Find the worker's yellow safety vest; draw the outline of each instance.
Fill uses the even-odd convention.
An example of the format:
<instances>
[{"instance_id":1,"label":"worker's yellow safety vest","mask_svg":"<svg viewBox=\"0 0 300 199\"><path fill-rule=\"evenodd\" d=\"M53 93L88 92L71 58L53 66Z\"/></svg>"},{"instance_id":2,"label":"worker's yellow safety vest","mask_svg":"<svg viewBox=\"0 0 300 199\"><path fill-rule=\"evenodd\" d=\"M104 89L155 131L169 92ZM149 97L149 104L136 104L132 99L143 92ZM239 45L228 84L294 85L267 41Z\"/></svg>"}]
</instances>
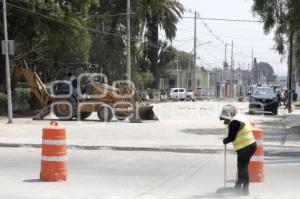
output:
<instances>
[{"instance_id":1,"label":"worker's yellow safety vest","mask_svg":"<svg viewBox=\"0 0 300 199\"><path fill-rule=\"evenodd\" d=\"M233 147L235 151L237 151L246 147L256 142L253 134L252 129L250 122L245 119L244 117L239 114L238 114L230 121L237 121L241 123L241 127L242 127L237 134L237 135L234 141L233 142Z\"/></svg>"}]
</instances>

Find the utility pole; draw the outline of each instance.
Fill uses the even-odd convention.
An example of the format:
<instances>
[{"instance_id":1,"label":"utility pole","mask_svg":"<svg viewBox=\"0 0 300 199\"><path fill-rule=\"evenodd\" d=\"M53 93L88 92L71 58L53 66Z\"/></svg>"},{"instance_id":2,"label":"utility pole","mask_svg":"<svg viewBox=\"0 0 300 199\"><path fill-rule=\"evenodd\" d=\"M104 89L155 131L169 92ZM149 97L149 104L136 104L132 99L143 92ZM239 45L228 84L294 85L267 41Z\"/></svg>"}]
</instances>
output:
<instances>
[{"instance_id":1,"label":"utility pole","mask_svg":"<svg viewBox=\"0 0 300 199\"><path fill-rule=\"evenodd\" d=\"M233 99L234 95L234 66L233 53L233 49L234 45L232 40L231 51L231 63L232 77L232 83L231 87L232 86L231 91L232 93L231 94Z\"/></svg>"},{"instance_id":2,"label":"utility pole","mask_svg":"<svg viewBox=\"0 0 300 199\"><path fill-rule=\"evenodd\" d=\"M254 67L254 51L252 46L251 62L251 68L253 71ZM252 70L248 69L249 73L249 81L248 79L249 83L249 86L251 86L251 71Z\"/></svg>"},{"instance_id":3,"label":"utility pole","mask_svg":"<svg viewBox=\"0 0 300 199\"><path fill-rule=\"evenodd\" d=\"M290 33L289 44L289 59L288 76L288 112L291 113L292 111L292 77L293 61L293 43L294 33L292 32Z\"/></svg>"},{"instance_id":4,"label":"utility pole","mask_svg":"<svg viewBox=\"0 0 300 199\"><path fill-rule=\"evenodd\" d=\"M256 85L258 85L258 68L256 56L255 58L254 56L253 63L254 61L253 66L255 70L254 73L255 71L255 77Z\"/></svg>"},{"instance_id":5,"label":"utility pole","mask_svg":"<svg viewBox=\"0 0 300 199\"><path fill-rule=\"evenodd\" d=\"M127 80L130 81L131 81L131 26L130 28L131 23L130 19L131 15L131 9L130 0L127 0L127 46L126 44L127 50L127 60L126 64Z\"/></svg>"},{"instance_id":6,"label":"utility pole","mask_svg":"<svg viewBox=\"0 0 300 199\"><path fill-rule=\"evenodd\" d=\"M6 85L7 91L8 109L8 119L9 119L8 123L13 123L13 118L12 105L11 88L10 71L9 51L8 48L8 39L7 22L6 5L6 0L3 0L3 23L4 27L5 51L6 72Z\"/></svg>"},{"instance_id":7,"label":"utility pole","mask_svg":"<svg viewBox=\"0 0 300 199\"><path fill-rule=\"evenodd\" d=\"M188 89L191 87L189 87L190 73L191 59L192 58L189 58L189 62L187 75L187 79L186 84Z\"/></svg>"},{"instance_id":8,"label":"utility pole","mask_svg":"<svg viewBox=\"0 0 300 199\"><path fill-rule=\"evenodd\" d=\"M225 43L225 49L224 58L224 62L223 69L221 69L221 71L220 70L218 75L217 90L217 98L219 98L221 94L221 83L223 79L223 76L224 72L222 73L220 72L224 71L225 71L225 67L226 69L228 65L227 62L227 45L229 44Z\"/></svg>"},{"instance_id":9,"label":"utility pole","mask_svg":"<svg viewBox=\"0 0 300 199\"><path fill-rule=\"evenodd\" d=\"M196 75L197 71L196 69L197 65L196 67L197 57L197 48L196 50L197 46L197 12L195 12L194 27L194 64L193 71L192 84L192 88L195 94L196 92L197 94L197 73Z\"/></svg>"},{"instance_id":10,"label":"utility pole","mask_svg":"<svg viewBox=\"0 0 300 199\"><path fill-rule=\"evenodd\" d=\"M227 66L227 46L228 44L226 42L225 47L225 60L224 58L225 62L225 65L223 66Z\"/></svg>"},{"instance_id":11,"label":"utility pole","mask_svg":"<svg viewBox=\"0 0 300 199\"><path fill-rule=\"evenodd\" d=\"M178 56L177 54L176 67L176 77L177 81L176 86L178 89L180 87L179 78L179 61Z\"/></svg>"}]
</instances>

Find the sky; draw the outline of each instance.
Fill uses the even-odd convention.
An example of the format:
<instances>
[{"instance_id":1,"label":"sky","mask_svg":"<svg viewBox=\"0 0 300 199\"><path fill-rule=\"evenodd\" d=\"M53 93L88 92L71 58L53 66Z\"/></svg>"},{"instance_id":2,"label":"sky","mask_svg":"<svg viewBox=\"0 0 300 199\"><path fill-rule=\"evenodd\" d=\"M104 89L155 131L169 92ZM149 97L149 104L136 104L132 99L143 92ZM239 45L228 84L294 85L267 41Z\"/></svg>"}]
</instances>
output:
<instances>
[{"instance_id":1,"label":"sky","mask_svg":"<svg viewBox=\"0 0 300 199\"><path fill-rule=\"evenodd\" d=\"M233 50L235 67L238 68L239 66L243 69L248 69L249 65L251 68L251 52L253 46L254 55L257 59L258 62L268 62L273 66L274 70L277 75L287 75L287 65L286 60L281 62L282 56L277 53L273 48L274 47L273 34L265 35L262 23L250 23L232 22L199 20L197 22L197 43L203 43L210 42L210 43L197 47L197 53L198 57L197 64L209 68L221 67L225 58L225 45L222 41L230 44L227 48L227 60L230 64L231 43L233 40L234 46ZM186 10L184 17L193 17L195 11L199 12L200 17L213 18L244 19L259 20L259 18L253 16L251 9L252 5L252 0L179 0L184 6ZM194 19L184 18L181 22L177 24L178 32L173 44L177 48L189 52L193 51L194 41ZM164 38L163 33L160 37ZM220 40L216 39L217 36Z\"/></svg>"}]
</instances>

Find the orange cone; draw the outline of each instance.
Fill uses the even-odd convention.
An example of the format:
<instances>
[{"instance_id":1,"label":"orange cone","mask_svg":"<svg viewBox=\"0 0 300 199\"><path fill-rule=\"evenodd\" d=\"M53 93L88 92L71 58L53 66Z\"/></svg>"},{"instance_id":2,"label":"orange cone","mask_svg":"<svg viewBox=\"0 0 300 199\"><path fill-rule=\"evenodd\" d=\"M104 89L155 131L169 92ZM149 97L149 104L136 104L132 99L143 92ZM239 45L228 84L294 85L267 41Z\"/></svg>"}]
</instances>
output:
<instances>
[{"instance_id":1,"label":"orange cone","mask_svg":"<svg viewBox=\"0 0 300 199\"><path fill-rule=\"evenodd\" d=\"M52 121L49 127L43 128L43 132L42 155L41 165L40 180L45 181L66 181L68 176L67 167L67 155L66 136L66 132L65 128L59 127L57 121Z\"/></svg>"},{"instance_id":2,"label":"orange cone","mask_svg":"<svg viewBox=\"0 0 300 199\"><path fill-rule=\"evenodd\" d=\"M250 182L263 182L265 177L264 174L264 148L263 143L264 135L263 130L259 128L254 124L252 124L252 128L255 139L256 139L257 147L256 151L253 157L251 158L250 163L248 168L249 174L249 178Z\"/></svg>"}]
</instances>

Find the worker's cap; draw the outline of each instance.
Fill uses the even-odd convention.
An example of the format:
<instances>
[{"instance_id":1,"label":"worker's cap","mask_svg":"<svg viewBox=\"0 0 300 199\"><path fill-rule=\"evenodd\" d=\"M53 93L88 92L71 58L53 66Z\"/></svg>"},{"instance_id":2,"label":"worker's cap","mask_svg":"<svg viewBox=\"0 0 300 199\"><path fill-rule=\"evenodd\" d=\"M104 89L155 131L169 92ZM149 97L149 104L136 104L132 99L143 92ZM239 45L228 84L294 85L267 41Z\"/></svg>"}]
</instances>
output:
<instances>
[{"instance_id":1,"label":"worker's cap","mask_svg":"<svg viewBox=\"0 0 300 199\"><path fill-rule=\"evenodd\" d=\"M220 116L220 120L229 119L227 120L232 120L233 117L237 114L237 110L234 106L230 105L225 105L222 110Z\"/></svg>"}]
</instances>

